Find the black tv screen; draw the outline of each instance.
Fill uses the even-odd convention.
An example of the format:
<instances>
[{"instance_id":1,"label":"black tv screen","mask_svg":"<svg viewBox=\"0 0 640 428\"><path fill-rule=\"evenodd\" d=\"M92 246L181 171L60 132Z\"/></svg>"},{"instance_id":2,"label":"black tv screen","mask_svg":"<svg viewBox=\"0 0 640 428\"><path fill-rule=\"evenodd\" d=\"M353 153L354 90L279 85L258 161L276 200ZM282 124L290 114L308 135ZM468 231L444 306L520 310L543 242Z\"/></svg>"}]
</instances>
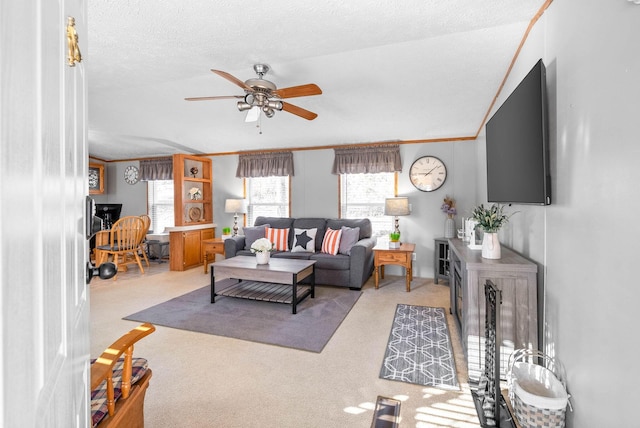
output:
<instances>
[{"instance_id":1,"label":"black tv screen","mask_svg":"<svg viewBox=\"0 0 640 428\"><path fill-rule=\"evenodd\" d=\"M95 215L103 220L103 229L110 229L115 222L119 219L121 214L122 204L96 204L95 207L96 212Z\"/></svg>"},{"instance_id":2,"label":"black tv screen","mask_svg":"<svg viewBox=\"0 0 640 428\"><path fill-rule=\"evenodd\" d=\"M548 147L548 128L546 82L546 68L540 59L487 123L486 129L487 184L488 203L514 203L547 205L551 203L551 194Z\"/></svg>"}]
</instances>

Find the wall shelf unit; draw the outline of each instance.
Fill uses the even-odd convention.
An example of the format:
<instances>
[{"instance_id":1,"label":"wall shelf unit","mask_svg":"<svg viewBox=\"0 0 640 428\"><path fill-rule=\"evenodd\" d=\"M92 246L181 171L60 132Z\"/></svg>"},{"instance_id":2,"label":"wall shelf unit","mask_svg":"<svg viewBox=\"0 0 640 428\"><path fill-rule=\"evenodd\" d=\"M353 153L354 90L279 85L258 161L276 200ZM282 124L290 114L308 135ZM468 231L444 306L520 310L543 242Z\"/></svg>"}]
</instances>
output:
<instances>
[{"instance_id":1,"label":"wall shelf unit","mask_svg":"<svg viewBox=\"0 0 640 428\"><path fill-rule=\"evenodd\" d=\"M212 181L212 162L210 158L181 154L173 155L174 195L174 228L170 228L170 269L180 271L202 265L203 261L202 246L202 240L214 238L215 232L215 224L213 224ZM194 195L196 188L198 194Z\"/></svg>"}]
</instances>

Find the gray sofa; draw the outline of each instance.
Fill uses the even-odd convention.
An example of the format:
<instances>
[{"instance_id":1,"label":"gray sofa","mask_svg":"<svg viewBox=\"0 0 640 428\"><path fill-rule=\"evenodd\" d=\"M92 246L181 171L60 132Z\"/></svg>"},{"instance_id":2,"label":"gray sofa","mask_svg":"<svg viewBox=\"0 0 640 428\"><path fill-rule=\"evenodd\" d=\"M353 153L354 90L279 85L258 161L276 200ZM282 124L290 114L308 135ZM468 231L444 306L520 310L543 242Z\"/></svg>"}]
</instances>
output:
<instances>
[{"instance_id":1,"label":"gray sofa","mask_svg":"<svg viewBox=\"0 0 640 428\"><path fill-rule=\"evenodd\" d=\"M295 236L295 229L307 230L317 228L314 252L276 251L272 253L271 258L292 258L316 260L315 269L315 282L319 285L330 285L347 287L360 290L372 273L374 260L373 249L376 243L376 238L372 236L372 227L369 219L344 219L257 217L254 227L245 228L244 235L239 235L225 240L225 257L230 258L239 255L254 255L250 250L251 243L260 236L261 230L257 228L267 225L271 228L280 229L289 229L288 246L290 250L294 248ZM343 227L348 228L359 228L359 233L352 232L355 244L348 249L344 247L338 254L334 255L321 252L324 236L327 229L339 230Z\"/></svg>"}]
</instances>

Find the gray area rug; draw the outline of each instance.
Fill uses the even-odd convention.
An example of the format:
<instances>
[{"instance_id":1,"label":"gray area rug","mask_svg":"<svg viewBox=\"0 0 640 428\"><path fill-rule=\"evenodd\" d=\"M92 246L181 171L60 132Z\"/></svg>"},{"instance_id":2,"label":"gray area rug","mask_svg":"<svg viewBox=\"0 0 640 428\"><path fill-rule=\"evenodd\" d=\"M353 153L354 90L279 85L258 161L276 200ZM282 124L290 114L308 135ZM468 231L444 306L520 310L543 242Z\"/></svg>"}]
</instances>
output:
<instances>
[{"instance_id":1,"label":"gray area rug","mask_svg":"<svg viewBox=\"0 0 640 428\"><path fill-rule=\"evenodd\" d=\"M292 314L290 305L217 296L215 304L210 304L210 287L207 286L125 317L126 320L149 322L156 325L274 345L320 353L363 292L340 287L316 286L314 299L308 297L297 306L297 314ZM216 290L225 287L224 280L216 283Z\"/></svg>"},{"instance_id":2,"label":"gray area rug","mask_svg":"<svg viewBox=\"0 0 640 428\"><path fill-rule=\"evenodd\" d=\"M450 337L446 321L446 315L443 308L399 304L398 303L379 378L447 389L460 389L458 382Z\"/></svg>"}]
</instances>

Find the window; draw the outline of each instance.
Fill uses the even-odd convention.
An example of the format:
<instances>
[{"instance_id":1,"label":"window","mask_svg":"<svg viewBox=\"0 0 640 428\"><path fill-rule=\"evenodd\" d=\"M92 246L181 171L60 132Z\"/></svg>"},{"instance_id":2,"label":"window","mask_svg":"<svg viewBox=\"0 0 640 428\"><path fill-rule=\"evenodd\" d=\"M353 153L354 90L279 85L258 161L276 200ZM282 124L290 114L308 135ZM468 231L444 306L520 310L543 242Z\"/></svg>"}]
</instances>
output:
<instances>
[{"instance_id":1,"label":"window","mask_svg":"<svg viewBox=\"0 0 640 428\"><path fill-rule=\"evenodd\" d=\"M170 227L174 226L174 191L173 180L155 180L153 181L148 181L148 212L151 219L151 225L149 231L156 233L163 233L166 227Z\"/></svg>"},{"instance_id":2,"label":"window","mask_svg":"<svg viewBox=\"0 0 640 428\"><path fill-rule=\"evenodd\" d=\"M247 224L251 225L255 224L255 219L259 216L288 217L290 212L289 208L290 198L290 176L272 176L270 177L260 177L246 178L247 194L248 203L247 210Z\"/></svg>"},{"instance_id":3,"label":"window","mask_svg":"<svg viewBox=\"0 0 640 428\"><path fill-rule=\"evenodd\" d=\"M372 221L373 236L381 236L388 235L393 228L393 218L384 215L384 207L386 198L395 196L395 187L396 173L393 172L389 173L355 174L340 174L340 218L368 218Z\"/></svg>"}]
</instances>

